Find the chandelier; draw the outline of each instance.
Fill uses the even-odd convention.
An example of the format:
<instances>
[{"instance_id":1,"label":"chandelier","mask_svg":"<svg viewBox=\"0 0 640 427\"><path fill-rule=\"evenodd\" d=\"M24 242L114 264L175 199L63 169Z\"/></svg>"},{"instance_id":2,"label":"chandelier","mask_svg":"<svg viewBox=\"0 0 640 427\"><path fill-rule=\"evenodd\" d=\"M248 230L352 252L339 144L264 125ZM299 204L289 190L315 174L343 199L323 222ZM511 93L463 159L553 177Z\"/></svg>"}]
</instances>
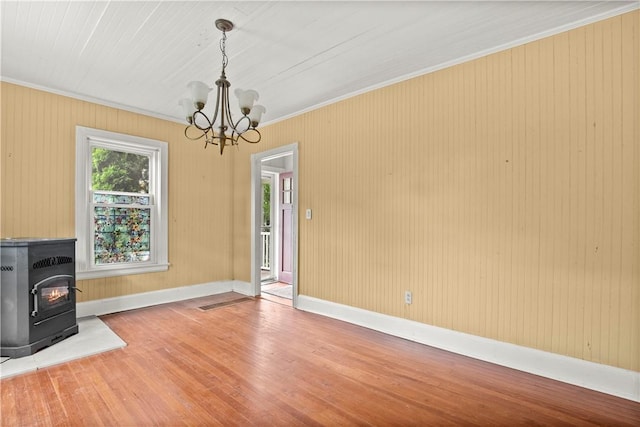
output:
<instances>
[{"instance_id":1,"label":"chandelier","mask_svg":"<svg viewBox=\"0 0 640 427\"><path fill-rule=\"evenodd\" d=\"M235 122L232 117L229 101L229 89L231 84L226 77L225 70L228 64L228 58L226 54L226 32L233 30L233 23L225 19L219 19L215 21L216 28L222 32L222 37L220 41L220 49L222 53L222 71L220 77L215 83L217 90L215 109L211 119L203 111L207 101L209 92L214 89L201 81L193 81L187 85L191 93L191 98L182 98L179 103L189 124L184 131L186 137L191 140L198 140L204 138L206 149L209 144L218 145L222 156L225 146L237 146L240 139L249 143L259 143L261 135L257 128L262 115L267 111L263 105L253 105L260 95L254 90L235 89L234 93L238 99L242 117Z\"/></svg>"}]
</instances>

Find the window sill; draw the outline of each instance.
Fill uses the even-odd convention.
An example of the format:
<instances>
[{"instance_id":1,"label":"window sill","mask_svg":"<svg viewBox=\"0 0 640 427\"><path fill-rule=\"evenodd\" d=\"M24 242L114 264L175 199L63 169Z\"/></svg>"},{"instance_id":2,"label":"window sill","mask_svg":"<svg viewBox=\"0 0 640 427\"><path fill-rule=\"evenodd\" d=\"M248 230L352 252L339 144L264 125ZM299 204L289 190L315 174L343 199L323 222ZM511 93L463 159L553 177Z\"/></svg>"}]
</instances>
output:
<instances>
[{"instance_id":1,"label":"window sill","mask_svg":"<svg viewBox=\"0 0 640 427\"><path fill-rule=\"evenodd\" d=\"M76 280L84 280L109 277L131 275L167 271L170 264L155 264L151 265L122 267L98 269L87 271L76 271Z\"/></svg>"}]
</instances>

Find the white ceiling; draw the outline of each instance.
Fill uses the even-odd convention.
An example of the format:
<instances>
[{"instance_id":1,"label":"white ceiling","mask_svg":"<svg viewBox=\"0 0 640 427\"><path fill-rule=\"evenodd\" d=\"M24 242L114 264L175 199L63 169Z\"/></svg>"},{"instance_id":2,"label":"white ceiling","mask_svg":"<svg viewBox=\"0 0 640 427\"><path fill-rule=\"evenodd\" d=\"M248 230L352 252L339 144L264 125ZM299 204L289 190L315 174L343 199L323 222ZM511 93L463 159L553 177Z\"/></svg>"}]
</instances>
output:
<instances>
[{"instance_id":1,"label":"white ceiling","mask_svg":"<svg viewBox=\"0 0 640 427\"><path fill-rule=\"evenodd\" d=\"M178 121L183 120L177 101L187 95L186 84L192 80L202 80L213 86L221 70L220 34L213 22L221 17L233 21L236 28L227 34L228 76L233 88L256 89L260 94L260 101L267 109L263 122L274 122L358 93L638 8L639 1L440 1L181 1L92 1L11 2L3 0L1 4L1 50L0 77L4 80Z\"/></svg>"}]
</instances>

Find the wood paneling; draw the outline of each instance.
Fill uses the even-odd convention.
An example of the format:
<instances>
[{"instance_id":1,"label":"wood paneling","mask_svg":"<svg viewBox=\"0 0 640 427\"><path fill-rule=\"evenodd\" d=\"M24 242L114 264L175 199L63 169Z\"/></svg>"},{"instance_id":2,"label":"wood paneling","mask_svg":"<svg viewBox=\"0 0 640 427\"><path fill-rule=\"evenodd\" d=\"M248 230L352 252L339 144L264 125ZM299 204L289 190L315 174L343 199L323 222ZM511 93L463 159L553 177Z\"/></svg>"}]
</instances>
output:
<instances>
[{"instance_id":1,"label":"wood paneling","mask_svg":"<svg viewBox=\"0 0 640 427\"><path fill-rule=\"evenodd\" d=\"M313 220L300 220L299 290L305 295L604 364L640 371L640 121L640 12L635 11L355 97L267 127L259 146L241 149L234 168L237 213L234 264L235 278L249 281L249 153L298 141L300 165L300 209L313 208ZM404 305L404 289L413 291L413 305Z\"/></svg>"},{"instance_id":2,"label":"wood paneling","mask_svg":"<svg viewBox=\"0 0 640 427\"><path fill-rule=\"evenodd\" d=\"M75 195L75 126L80 125L161 140L169 143L169 261L172 265L167 272L81 281L77 284L84 292L77 295L80 302L232 278L232 227L223 221L230 215L232 184L227 178L232 172L232 162L222 158L213 150L203 151L202 144L185 140L182 125L3 82L1 87L2 107L1 153L2 160L1 233L2 237L69 237L75 235L74 209Z\"/></svg>"},{"instance_id":3,"label":"wood paneling","mask_svg":"<svg viewBox=\"0 0 640 427\"><path fill-rule=\"evenodd\" d=\"M435 425L636 425L640 417L640 403L611 396L447 352L261 299L245 301L209 310L200 307L241 297L238 293L196 299L101 317L128 344L124 348L3 380L0 389L0 423L4 426L63 425L76 426L217 425L267 425L271 426L324 425Z\"/></svg>"}]
</instances>

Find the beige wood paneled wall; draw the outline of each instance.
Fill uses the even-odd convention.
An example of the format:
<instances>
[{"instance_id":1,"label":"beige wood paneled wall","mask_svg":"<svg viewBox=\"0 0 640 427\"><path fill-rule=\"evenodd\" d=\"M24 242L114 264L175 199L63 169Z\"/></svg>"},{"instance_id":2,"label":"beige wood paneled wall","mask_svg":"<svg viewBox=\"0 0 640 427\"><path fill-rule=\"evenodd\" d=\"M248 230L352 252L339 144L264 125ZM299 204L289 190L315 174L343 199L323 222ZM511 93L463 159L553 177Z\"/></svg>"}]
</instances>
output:
<instances>
[{"instance_id":1,"label":"beige wood paneled wall","mask_svg":"<svg viewBox=\"0 0 640 427\"><path fill-rule=\"evenodd\" d=\"M299 288L301 294L490 338L640 372L640 11L629 13L355 97L270 126L263 131L264 142L255 147L243 146L236 158L234 273L237 279L250 280L249 153L298 141L300 165ZM404 304L403 291L413 291L413 305ZM313 208L313 220L304 220L304 209Z\"/></svg>"},{"instance_id":2,"label":"beige wood paneled wall","mask_svg":"<svg viewBox=\"0 0 640 427\"><path fill-rule=\"evenodd\" d=\"M79 302L228 279L232 279L232 230L230 225L218 222L222 216L216 212L227 211L232 203L232 163L221 159L214 150L203 151L202 144L184 140L183 125L3 82L1 86L2 113L1 146L1 237L75 237L75 126L79 125L166 141L169 145L169 257L171 265L168 272L79 281L78 285L84 292L78 294Z\"/></svg>"}]
</instances>

